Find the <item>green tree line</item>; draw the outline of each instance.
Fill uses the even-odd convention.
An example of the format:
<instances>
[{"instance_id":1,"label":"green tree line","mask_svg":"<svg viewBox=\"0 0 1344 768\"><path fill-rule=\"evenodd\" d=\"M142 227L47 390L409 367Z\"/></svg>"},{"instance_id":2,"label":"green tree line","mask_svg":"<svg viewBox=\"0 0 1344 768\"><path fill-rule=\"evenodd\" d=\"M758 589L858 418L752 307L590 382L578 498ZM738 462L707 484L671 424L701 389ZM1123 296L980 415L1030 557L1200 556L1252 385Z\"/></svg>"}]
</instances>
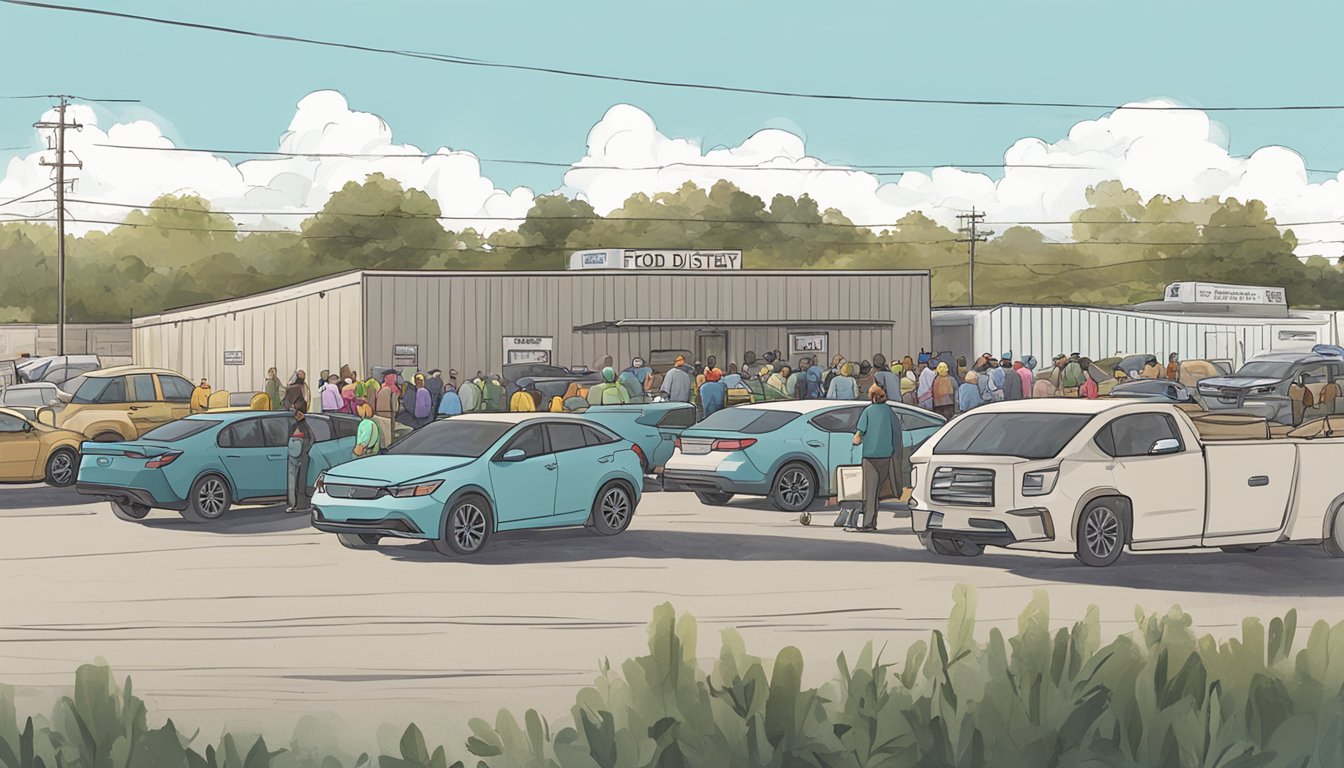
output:
<instances>
[{"instance_id":1,"label":"green tree line","mask_svg":"<svg viewBox=\"0 0 1344 768\"><path fill-rule=\"evenodd\" d=\"M519 226L485 235L470 228L454 229L431 197L377 173L339 190L296 231L242 231L235 220L193 195L164 195L111 230L67 237L69 318L76 322L119 321L173 307L245 295L351 269L564 269L570 252L581 249L686 247L743 250L746 268L849 269L931 269L934 305L960 305L968 301L967 255L957 233L916 211L878 232L808 198L777 195L768 202L723 180L706 190L689 183L674 192L632 195L619 209L600 217L587 202L556 195L540 196ZM1158 298L1168 282L1191 280L1284 286L1293 305L1344 308L1344 273L1323 257L1301 261L1292 254L1298 242L1291 230L1280 232L1259 200L1144 198L1114 181L1088 190L1088 206L1071 216L1073 243L1052 242L1037 229L1014 225L977 249L975 302L1121 305ZM0 281L0 322L55 320L56 290L54 229L44 223L0 223L0 255L7 279Z\"/></svg>"}]
</instances>

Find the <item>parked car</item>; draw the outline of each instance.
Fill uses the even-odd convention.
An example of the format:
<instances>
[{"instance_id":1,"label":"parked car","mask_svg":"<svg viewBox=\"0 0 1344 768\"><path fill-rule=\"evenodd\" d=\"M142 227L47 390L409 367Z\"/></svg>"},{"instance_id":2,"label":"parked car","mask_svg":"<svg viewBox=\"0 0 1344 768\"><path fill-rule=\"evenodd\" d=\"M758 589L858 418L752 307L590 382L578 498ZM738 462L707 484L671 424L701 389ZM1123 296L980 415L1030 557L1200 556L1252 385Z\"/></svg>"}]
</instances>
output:
<instances>
[{"instance_id":1,"label":"parked car","mask_svg":"<svg viewBox=\"0 0 1344 768\"><path fill-rule=\"evenodd\" d=\"M0 408L0 482L31 482L40 480L56 487L67 487L75 481L80 444L83 438L81 434L54 427L35 418L30 418L12 408Z\"/></svg>"},{"instance_id":2,"label":"parked car","mask_svg":"<svg viewBox=\"0 0 1344 768\"><path fill-rule=\"evenodd\" d=\"M1193 420L1177 406L1147 401L1040 399L990 405L955 418L914 454L915 491L912 503L913 527L931 550L944 555L975 555L987 545L1042 552L1070 553L1087 566L1107 566L1118 560L1127 545L1132 551L1208 547L1240 552L1272 543L1321 543L1331 557L1344 557L1344 504L1332 475L1344 460L1344 429L1344 417L1330 416L1276 438L1261 416L1210 413Z\"/></svg>"},{"instance_id":3,"label":"parked car","mask_svg":"<svg viewBox=\"0 0 1344 768\"><path fill-rule=\"evenodd\" d=\"M860 463L859 452L852 443L855 426L865 403L848 401L788 400L738 406L717 412L695 426L684 430L664 471L664 490L694 492L703 504L724 505L736 495L766 496L781 511L802 512L817 499L835 495L835 471L838 466ZM889 403L899 418L906 457L945 424L941 416L904 404Z\"/></svg>"},{"instance_id":4,"label":"parked car","mask_svg":"<svg viewBox=\"0 0 1344 768\"><path fill-rule=\"evenodd\" d=\"M76 489L79 493L109 500L117 517L126 520L141 520L154 508L178 511L187 521L201 523L216 520L227 514L233 505L277 502L285 499L288 487L286 447L294 423L292 413L243 411L194 415L162 425L129 442L84 442ZM308 484L312 488L321 472L352 458L359 419L343 414L308 414L307 419L316 440L311 451Z\"/></svg>"},{"instance_id":5,"label":"parked car","mask_svg":"<svg viewBox=\"0 0 1344 768\"><path fill-rule=\"evenodd\" d=\"M102 368L102 363L98 355L66 355L30 358L21 362L16 369L21 383L31 383L44 382L61 385L78 376Z\"/></svg>"},{"instance_id":6,"label":"parked car","mask_svg":"<svg viewBox=\"0 0 1344 768\"><path fill-rule=\"evenodd\" d=\"M466 415L440 420L407 435L379 455L361 458L327 471L318 481L312 526L336 534L343 545L356 549L373 548L383 536L428 540L444 555L470 555L482 550L496 531L584 526L601 535L616 535L628 528L643 491L640 448L603 426L572 415L508 413Z\"/></svg>"},{"instance_id":7,"label":"parked car","mask_svg":"<svg viewBox=\"0 0 1344 768\"><path fill-rule=\"evenodd\" d=\"M1338 347L1318 345L1310 352L1276 352L1259 355L1248 361L1232 375L1208 378L1200 381L1196 390L1209 411L1227 410L1254 414L1283 425L1296 425L1317 416L1326 415L1321 405L1326 385L1340 386L1344 377L1344 356L1334 352ZM1311 393L1313 405L1311 409L1293 406L1302 401L1298 387ZM1344 397L1331 402L1329 409L1333 414L1335 407L1344 409Z\"/></svg>"},{"instance_id":8,"label":"parked car","mask_svg":"<svg viewBox=\"0 0 1344 768\"><path fill-rule=\"evenodd\" d=\"M660 471L673 454L676 440L684 430L696 423L698 412L696 407L688 403L670 402L591 407L580 414L584 419L604 425L623 438L641 447L644 474L653 474Z\"/></svg>"},{"instance_id":9,"label":"parked car","mask_svg":"<svg viewBox=\"0 0 1344 768\"><path fill-rule=\"evenodd\" d=\"M167 370L129 366L122 366L90 372L71 382L75 387L69 404L59 416L58 426L80 432L95 441L135 440L150 430L190 414L190 401L194 386L182 376Z\"/></svg>"},{"instance_id":10,"label":"parked car","mask_svg":"<svg viewBox=\"0 0 1344 768\"><path fill-rule=\"evenodd\" d=\"M30 383L28 384L17 384L6 386L0 385L0 406L15 408L37 409L47 407L58 413L65 408L65 402L60 398L61 392L55 384L45 383Z\"/></svg>"},{"instance_id":11,"label":"parked car","mask_svg":"<svg viewBox=\"0 0 1344 768\"><path fill-rule=\"evenodd\" d=\"M1117 398L1139 399L1173 403L1191 403L1196 402L1189 389L1182 383L1165 379L1140 379L1120 383L1114 386L1107 396Z\"/></svg>"}]
</instances>

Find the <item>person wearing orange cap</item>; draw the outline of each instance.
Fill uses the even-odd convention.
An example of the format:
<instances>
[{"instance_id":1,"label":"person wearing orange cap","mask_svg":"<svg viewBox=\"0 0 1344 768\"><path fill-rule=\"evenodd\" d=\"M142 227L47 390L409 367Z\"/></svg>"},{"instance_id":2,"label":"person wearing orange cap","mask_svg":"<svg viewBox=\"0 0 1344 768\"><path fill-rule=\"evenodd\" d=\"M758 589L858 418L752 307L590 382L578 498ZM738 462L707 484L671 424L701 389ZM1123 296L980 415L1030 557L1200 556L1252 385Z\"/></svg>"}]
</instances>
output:
<instances>
[{"instance_id":1,"label":"person wearing orange cap","mask_svg":"<svg viewBox=\"0 0 1344 768\"><path fill-rule=\"evenodd\" d=\"M711 368L705 374L706 381L699 389L699 397L705 418L725 407L727 392L727 387L722 380L722 372L717 368Z\"/></svg>"},{"instance_id":2,"label":"person wearing orange cap","mask_svg":"<svg viewBox=\"0 0 1344 768\"><path fill-rule=\"evenodd\" d=\"M662 391L669 401L690 403L694 383L691 374L686 368L684 356L679 356L675 359L674 366L666 373L662 386Z\"/></svg>"}]
</instances>

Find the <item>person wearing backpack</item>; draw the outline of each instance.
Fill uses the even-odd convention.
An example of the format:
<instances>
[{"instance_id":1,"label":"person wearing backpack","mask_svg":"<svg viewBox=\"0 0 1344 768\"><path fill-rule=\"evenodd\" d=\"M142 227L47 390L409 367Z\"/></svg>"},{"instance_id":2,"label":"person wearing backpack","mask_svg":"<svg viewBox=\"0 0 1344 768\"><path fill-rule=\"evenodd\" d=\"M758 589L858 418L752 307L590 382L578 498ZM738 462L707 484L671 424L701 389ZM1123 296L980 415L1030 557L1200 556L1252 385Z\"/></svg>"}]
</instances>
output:
<instances>
[{"instance_id":1,"label":"person wearing backpack","mask_svg":"<svg viewBox=\"0 0 1344 768\"><path fill-rule=\"evenodd\" d=\"M356 442L353 448L353 454L355 458L377 455L381 448L382 439L380 427L373 417L373 408L367 403L361 403L357 408L357 413L361 420L357 429Z\"/></svg>"},{"instance_id":2,"label":"person wearing backpack","mask_svg":"<svg viewBox=\"0 0 1344 768\"><path fill-rule=\"evenodd\" d=\"M423 374L417 374L415 379L416 383L414 408L413 413L416 429L420 428L432 422L434 418L433 394L426 385L426 380Z\"/></svg>"}]
</instances>

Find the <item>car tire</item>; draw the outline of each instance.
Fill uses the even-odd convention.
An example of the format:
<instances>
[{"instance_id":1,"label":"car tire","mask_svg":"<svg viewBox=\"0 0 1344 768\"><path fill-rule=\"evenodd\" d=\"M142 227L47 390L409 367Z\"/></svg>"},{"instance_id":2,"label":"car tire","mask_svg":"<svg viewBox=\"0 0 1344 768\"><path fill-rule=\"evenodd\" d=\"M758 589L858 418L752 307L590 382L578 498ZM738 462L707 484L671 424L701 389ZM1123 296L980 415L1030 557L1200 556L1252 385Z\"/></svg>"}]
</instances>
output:
<instances>
[{"instance_id":1,"label":"car tire","mask_svg":"<svg viewBox=\"0 0 1344 768\"><path fill-rule=\"evenodd\" d=\"M193 483L187 499L187 505L180 513L183 518L189 522L200 524L216 521L228 512L232 504L231 493L227 482L222 476L215 474L204 474Z\"/></svg>"},{"instance_id":2,"label":"car tire","mask_svg":"<svg viewBox=\"0 0 1344 768\"><path fill-rule=\"evenodd\" d=\"M125 521L134 522L142 520L150 513L150 507L132 502L111 501L110 503L113 513L117 518Z\"/></svg>"},{"instance_id":3,"label":"car tire","mask_svg":"<svg viewBox=\"0 0 1344 768\"><path fill-rule=\"evenodd\" d=\"M633 495L627 486L619 482L610 482L602 487L594 500L590 520L590 528L596 533L603 536L615 536L623 532L629 527L635 512L635 503Z\"/></svg>"},{"instance_id":4,"label":"car tire","mask_svg":"<svg viewBox=\"0 0 1344 768\"><path fill-rule=\"evenodd\" d=\"M1090 503L1080 516L1076 533L1076 560L1090 567L1106 567L1116 562L1121 556L1128 539L1128 527L1119 499L1100 499Z\"/></svg>"},{"instance_id":5,"label":"car tire","mask_svg":"<svg viewBox=\"0 0 1344 768\"><path fill-rule=\"evenodd\" d=\"M780 511L798 513L810 507L817 497L817 480L811 468L804 464L795 462L785 465L776 475L771 485L770 501Z\"/></svg>"},{"instance_id":6,"label":"car tire","mask_svg":"<svg viewBox=\"0 0 1344 768\"><path fill-rule=\"evenodd\" d=\"M376 548L382 538L375 534L342 533L338 533L337 538L340 544L347 548L357 550L370 550Z\"/></svg>"},{"instance_id":7,"label":"car tire","mask_svg":"<svg viewBox=\"0 0 1344 768\"><path fill-rule=\"evenodd\" d=\"M1330 558L1344 558L1344 505L1333 511L1329 535L1321 543L1322 551Z\"/></svg>"},{"instance_id":8,"label":"car tire","mask_svg":"<svg viewBox=\"0 0 1344 768\"><path fill-rule=\"evenodd\" d=\"M448 556L464 556L478 553L485 547L492 535L494 527L493 513L488 502L480 495L470 494L452 502L443 521L441 536L433 542L435 549L441 554Z\"/></svg>"},{"instance_id":9,"label":"car tire","mask_svg":"<svg viewBox=\"0 0 1344 768\"><path fill-rule=\"evenodd\" d=\"M60 488L67 487L75 483L78 473L78 458L76 452L67 448L55 450L48 458L45 473L45 482L49 485Z\"/></svg>"},{"instance_id":10,"label":"car tire","mask_svg":"<svg viewBox=\"0 0 1344 768\"><path fill-rule=\"evenodd\" d=\"M713 492L697 491L695 494L698 500L703 504L709 506L723 506L729 503L734 497L734 493L720 492Z\"/></svg>"}]
</instances>

